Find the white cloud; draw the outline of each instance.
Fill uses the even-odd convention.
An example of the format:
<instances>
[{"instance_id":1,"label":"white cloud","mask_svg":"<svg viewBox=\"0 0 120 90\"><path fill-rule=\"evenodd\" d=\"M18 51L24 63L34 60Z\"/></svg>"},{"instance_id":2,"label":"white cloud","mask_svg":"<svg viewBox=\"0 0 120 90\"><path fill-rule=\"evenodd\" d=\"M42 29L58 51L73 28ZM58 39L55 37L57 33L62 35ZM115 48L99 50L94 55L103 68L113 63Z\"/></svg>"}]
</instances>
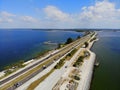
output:
<instances>
[{"instance_id":1,"label":"white cloud","mask_svg":"<svg viewBox=\"0 0 120 90\"><path fill-rule=\"evenodd\" d=\"M119 24L120 22L120 9L116 9L115 4L105 0L106 1L99 2L95 2L97 3L93 6L85 7L84 6L82 10L84 11L81 13L80 14L79 19L81 22L82 20L84 24L85 22L85 26L86 25L93 28L95 27L98 28L96 27L101 28L113 28L111 27L116 28L120 28Z\"/></svg>"},{"instance_id":2,"label":"white cloud","mask_svg":"<svg viewBox=\"0 0 120 90\"><path fill-rule=\"evenodd\" d=\"M12 17L16 16L16 15L9 13L5 11L1 11L3 12L0 12L0 16L5 17Z\"/></svg>"},{"instance_id":3,"label":"white cloud","mask_svg":"<svg viewBox=\"0 0 120 90\"><path fill-rule=\"evenodd\" d=\"M37 8L36 13L38 13L39 18L39 19L28 15L24 16L18 16L14 14L3 11L4 12L0 12L0 22L2 25L0 25L0 27L4 26L6 27L9 22L9 27L11 24L14 28L14 26L19 27L25 27L47 28L120 28L120 9L115 7L117 6L113 3L108 1L109 0L105 0L103 1L97 1L94 5L90 6L84 6L83 8L79 8L83 11L76 13L74 13L70 14L65 12L61 10L55 6L50 6L50 5L42 9L38 9ZM37 12L41 12L39 13ZM6 24L7 21L7 25ZM12 25L11 23L12 21Z\"/></svg>"},{"instance_id":4,"label":"white cloud","mask_svg":"<svg viewBox=\"0 0 120 90\"><path fill-rule=\"evenodd\" d=\"M22 20L26 22L32 23L30 22L34 23L38 21L38 20L30 16L22 16L21 19Z\"/></svg>"},{"instance_id":5,"label":"white cloud","mask_svg":"<svg viewBox=\"0 0 120 90\"><path fill-rule=\"evenodd\" d=\"M120 20L120 9L118 9L116 8L114 3L107 1L109 0L105 0L103 1L97 1L94 5L90 6L83 6L85 7L81 8L82 12L75 14L73 13L72 15L64 12L57 8L58 7L52 6L48 6L45 8L44 9L45 15L46 13L47 18L51 19L51 21L51 23L55 22L54 24L56 23L58 27L59 25L64 25L64 28L120 28L120 24L119 26ZM57 23L54 21L52 21L53 20L59 21ZM61 22L62 20L62 24ZM67 20L67 24L66 22Z\"/></svg>"},{"instance_id":6,"label":"white cloud","mask_svg":"<svg viewBox=\"0 0 120 90\"><path fill-rule=\"evenodd\" d=\"M2 11L1 13L0 11L0 23L9 23L13 22L13 17L15 17L15 15L7 12L6 11Z\"/></svg>"},{"instance_id":7,"label":"white cloud","mask_svg":"<svg viewBox=\"0 0 120 90\"><path fill-rule=\"evenodd\" d=\"M47 17L48 18L53 20L65 22L70 20L68 19L72 19L71 18L69 14L63 12L56 7L54 6L46 6L48 7L44 8L44 11Z\"/></svg>"}]
</instances>

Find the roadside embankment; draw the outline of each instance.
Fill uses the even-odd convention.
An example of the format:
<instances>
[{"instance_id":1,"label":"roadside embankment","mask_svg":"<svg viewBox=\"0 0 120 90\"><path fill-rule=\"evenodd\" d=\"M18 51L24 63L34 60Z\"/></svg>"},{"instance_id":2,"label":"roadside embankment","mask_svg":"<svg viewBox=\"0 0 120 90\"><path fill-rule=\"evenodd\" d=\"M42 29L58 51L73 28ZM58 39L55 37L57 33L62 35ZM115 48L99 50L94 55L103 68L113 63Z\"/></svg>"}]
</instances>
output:
<instances>
[{"instance_id":1,"label":"roadside embankment","mask_svg":"<svg viewBox=\"0 0 120 90\"><path fill-rule=\"evenodd\" d=\"M95 62L96 58L96 54L91 51L90 50L96 40L97 39L90 41L88 41L88 46L84 48L81 48L81 53L80 53L76 56L79 58L74 58L73 65L71 62L71 66L67 68L66 72L62 75L62 77L53 89L54 90L68 90L72 88L74 90L89 90L90 88L92 78L94 67ZM95 37L91 38L92 39Z\"/></svg>"},{"instance_id":2,"label":"roadside embankment","mask_svg":"<svg viewBox=\"0 0 120 90\"><path fill-rule=\"evenodd\" d=\"M90 86L92 78L94 67L95 62L96 58L96 54L94 52L90 51L91 47L93 46L94 42L98 40L97 38L96 40L95 40L91 42L89 42L89 46L85 49L88 51L89 51L90 55L89 59L85 59L83 63L80 68L80 79L79 84L77 90L89 90L90 88Z\"/></svg>"},{"instance_id":3,"label":"roadside embankment","mask_svg":"<svg viewBox=\"0 0 120 90\"><path fill-rule=\"evenodd\" d=\"M92 77L92 73L93 73L94 66L96 55L92 52L89 50L88 50L90 54L90 55L89 59L85 59L80 68L80 79L79 84L77 90L89 90Z\"/></svg>"},{"instance_id":4,"label":"roadside embankment","mask_svg":"<svg viewBox=\"0 0 120 90\"><path fill-rule=\"evenodd\" d=\"M97 41L96 37L96 33L90 38L91 39L87 41L88 45L87 46L83 45L83 48L79 48L80 52L75 54L72 59L73 60L69 60L71 61L70 65L63 66L67 69L66 70L64 73L63 72L61 77L52 89L53 90L70 90L68 89L72 90L70 89L75 90L89 90L90 88L93 72L95 62L96 58L96 54L91 51L90 50L93 45L95 41ZM41 86L45 85L50 85L48 84L43 83L45 84L41 85ZM45 87L49 88L47 86ZM53 81L54 83L54 80Z\"/></svg>"}]
</instances>

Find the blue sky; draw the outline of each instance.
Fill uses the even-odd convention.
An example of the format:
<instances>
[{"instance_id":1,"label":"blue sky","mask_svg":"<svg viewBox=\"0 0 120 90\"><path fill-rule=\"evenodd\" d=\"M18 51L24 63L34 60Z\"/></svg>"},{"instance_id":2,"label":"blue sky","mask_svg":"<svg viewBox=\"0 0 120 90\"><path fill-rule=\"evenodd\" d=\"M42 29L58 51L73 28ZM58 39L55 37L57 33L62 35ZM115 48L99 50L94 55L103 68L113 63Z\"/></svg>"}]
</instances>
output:
<instances>
[{"instance_id":1,"label":"blue sky","mask_svg":"<svg viewBox=\"0 0 120 90\"><path fill-rule=\"evenodd\" d=\"M120 20L120 1L118 0L0 0L0 28L120 28L120 24L119 26Z\"/></svg>"}]
</instances>

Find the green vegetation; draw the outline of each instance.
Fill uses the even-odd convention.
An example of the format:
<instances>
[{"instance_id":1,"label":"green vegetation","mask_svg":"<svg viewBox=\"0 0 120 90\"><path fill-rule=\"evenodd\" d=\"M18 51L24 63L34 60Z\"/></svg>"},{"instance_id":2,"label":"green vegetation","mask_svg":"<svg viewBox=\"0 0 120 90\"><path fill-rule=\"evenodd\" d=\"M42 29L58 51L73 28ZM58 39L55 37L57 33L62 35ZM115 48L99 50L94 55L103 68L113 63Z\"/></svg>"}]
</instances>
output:
<instances>
[{"instance_id":1,"label":"green vegetation","mask_svg":"<svg viewBox=\"0 0 120 90\"><path fill-rule=\"evenodd\" d=\"M79 34L76 39L80 39L81 38Z\"/></svg>"},{"instance_id":2,"label":"green vegetation","mask_svg":"<svg viewBox=\"0 0 120 90\"><path fill-rule=\"evenodd\" d=\"M24 63L24 60L21 60L15 63L9 64L11 65L6 66L3 68L5 71L5 75L4 76L0 78L1 79L7 76L21 68L22 68L27 65L22 64ZM48 51L51 51L49 50L45 50L45 51L37 53L34 57L33 59L37 59L44 55L48 53Z\"/></svg>"},{"instance_id":3,"label":"green vegetation","mask_svg":"<svg viewBox=\"0 0 120 90\"><path fill-rule=\"evenodd\" d=\"M91 31L86 31L84 35L85 36L91 33Z\"/></svg>"},{"instance_id":4,"label":"green vegetation","mask_svg":"<svg viewBox=\"0 0 120 90\"><path fill-rule=\"evenodd\" d=\"M90 42L91 42L97 39L96 37L95 37L91 39Z\"/></svg>"},{"instance_id":5,"label":"green vegetation","mask_svg":"<svg viewBox=\"0 0 120 90\"><path fill-rule=\"evenodd\" d=\"M59 69L64 65L65 61L64 57L63 59L62 59L55 65L54 69Z\"/></svg>"},{"instance_id":6,"label":"green vegetation","mask_svg":"<svg viewBox=\"0 0 120 90\"><path fill-rule=\"evenodd\" d=\"M91 38L95 33L94 31L91 35Z\"/></svg>"},{"instance_id":7,"label":"green vegetation","mask_svg":"<svg viewBox=\"0 0 120 90\"><path fill-rule=\"evenodd\" d=\"M69 44L74 41L73 40L71 37L69 37L66 42L65 44Z\"/></svg>"},{"instance_id":8,"label":"green vegetation","mask_svg":"<svg viewBox=\"0 0 120 90\"><path fill-rule=\"evenodd\" d=\"M24 64L23 66L24 60L20 60L20 61L9 65L3 68L5 69L5 70L13 68L20 68L24 66Z\"/></svg>"},{"instance_id":9,"label":"green vegetation","mask_svg":"<svg viewBox=\"0 0 120 90\"><path fill-rule=\"evenodd\" d=\"M90 53L89 52L85 50L83 53L84 53L84 57L86 57L90 56Z\"/></svg>"},{"instance_id":10,"label":"green vegetation","mask_svg":"<svg viewBox=\"0 0 120 90\"><path fill-rule=\"evenodd\" d=\"M75 49L73 50L65 56L68 57L69 56L70 57L74 55L77 50L78 49Z\"/></svg>"},{"instance_id":11,"label":"green vegetation","mask_svg":"<svg viewBox=\"0 0 120 90\"><path fill-rule=\"evenodd\" d=\"M70 36L63 45L63 43L59 43L58 45L58 49L63 47L67 44L69 44L74 41Z\"/></svg>"},{"instance_id":12,"label":"green vegetation","mask_svg":"<svg viewBox=\"0 0 120 90\"><path fill-rule=\"evenodd\" d=\"M73 50L69 53L67 54L65 58L61 59L55 66L54 68L56 69L60 69L64 64L67 57L72 57L75 53L77 50L78 49L75 49Z\"/></svg>"},{"instance_id":13,"label":"green vegetation","mask_svg":"<svg viewBox=\"0 0 120 90\"><path fill-rule=\"evenodd\" d=\"M73 42L75 40L73 38L69 37L63 45L63 43L59 43L58 45L58 49L63 47L67 44L69 44ZM79 34L76 39L76 40L81 38L81 36Z\"/></svg>"},{"instance_id":14,"label":"green vegetation","mask_svg":"<svg viewBox=\"0 0 120 90\"><path fill-rule=\"evenodd\" d=\"M46 74L37 80L31 83L27 89L28 90L33 90L43 81L53 72L54 72L54 69L51 70Z\"/></svg>"},{"instance_id":15,"label":"green vegetation","mask_svg":"<svg viewBox=\"0 0 120 90\"><path fill-rule=\"evenodd\" d=\"M85 50L84 52L83 50L83 55L79 57L75 63L72 65L75 67L79 67L81 63L82 61L83 63L84 58L91 56L90 55L90 53L89 52Z\"/></svg>"},{"instance_id":16,"label":"green vegetation","mask_svg":"<svg viewBox=\"0 0 120 90\"><path fill-rule=\"evenodd\" d=\"M88 42L83 43L85 44L85 48L87 48L89 44Z\"/></svg>"},{"instance_id":17,"label":"green vegetation","mask_svg":"<svg viewBox=\"0 0 120 90\"><path fill-rule=\"evenodd\" d=\"M70 85L68 88L68 90L71 90L71 86L72 88L72 90L76 90L77 90L78 84L79 83L74 80L71 80L69 81Z\"/></svg>"},{"instance_id":18,"label":"green vegetation","mask_svg":"<svg viewBox=\"0 0 120 90\"><path fill-rule=\"evenodd\" d=\"M21 60L21 61L11 64L5 67L4 68L5 72L5 76L9 75L10 74L21 68L25 66L24 64L23 66L24 60Z\"/></svg>"},{"instance_id":19,"label":"green vegetation","mask_svg":"<svg viewBox=\"0 0 120 90\"><path fill-rule=\"evenodd\" d=\"M64 47L65 45L66 44L59 43L57 48L59 49L60 48Z\"/></svg>"},{"instance_id":20,"label":"green vegetation","mask_svg":"<svg viewBox=\"0 0 120 90\"><path fill-rule=\"evenodd\" d=\"M80 80L80 77L76 75L74 77L75 80Z\"/></svg>"},{"instance_id":21,"label":"green vegetation","mask_svg":"<svg viewBox=\"0 0 120 90\"><path fill-rule=\"evenodd\" d=\"M84 56L80 56L77 60L73 65L75 67L81 66L80 65L80 63L83 62Z\"/></svg>"}]
</instances>

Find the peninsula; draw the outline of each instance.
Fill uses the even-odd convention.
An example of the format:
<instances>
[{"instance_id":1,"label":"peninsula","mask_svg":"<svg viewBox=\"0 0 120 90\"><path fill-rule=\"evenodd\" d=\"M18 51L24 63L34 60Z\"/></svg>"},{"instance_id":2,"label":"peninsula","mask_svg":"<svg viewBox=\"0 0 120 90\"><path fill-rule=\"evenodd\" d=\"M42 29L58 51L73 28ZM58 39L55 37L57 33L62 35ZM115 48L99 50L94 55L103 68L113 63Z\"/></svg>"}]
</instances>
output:
<instances>
[{"instance_id":1,"label":"peninsula","mask_svg":"<svg viewBox=\"0 0 120 90\"><path fill-rule=\"evenodd\" d=\"M92 76L95 60L96 55L91 51L90 50L90 49L95 41L96 41L96 37L97 33L95 32L91 32L86 35L72 42L71 42L63 47L60 48L52 52L41 58L36 60L32 60L23 64L27 64L26 66L19 70L5 77L0 80L0 90L42 90L68 90L72 88L74 90L89 90Z\"/></svg>"}]
</instances>

